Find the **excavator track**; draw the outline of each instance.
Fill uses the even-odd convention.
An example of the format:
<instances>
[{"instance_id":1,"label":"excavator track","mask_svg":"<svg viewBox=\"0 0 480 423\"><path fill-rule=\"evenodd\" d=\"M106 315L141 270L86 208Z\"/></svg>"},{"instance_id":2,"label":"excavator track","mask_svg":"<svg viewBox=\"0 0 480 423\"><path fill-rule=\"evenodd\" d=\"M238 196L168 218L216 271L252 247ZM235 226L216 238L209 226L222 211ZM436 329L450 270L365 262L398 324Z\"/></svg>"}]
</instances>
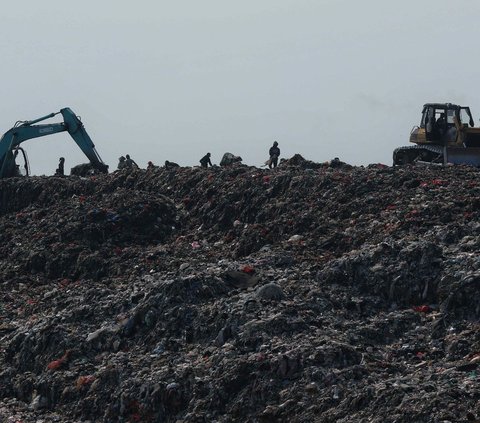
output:
<instances>
[{"instance_id":1,"label":"excavator track","mask_svg":"<svg viewBox=\"0 0 480 423\"><path fill-rule=\"evenodd\" d=\"M444 159L444 147L433 145L416 145L414 146L405 146L395 149L393 153L393 165L402 165L413 164L417 162L429 163L442 164Z\"/></svg>"}]
</instances>

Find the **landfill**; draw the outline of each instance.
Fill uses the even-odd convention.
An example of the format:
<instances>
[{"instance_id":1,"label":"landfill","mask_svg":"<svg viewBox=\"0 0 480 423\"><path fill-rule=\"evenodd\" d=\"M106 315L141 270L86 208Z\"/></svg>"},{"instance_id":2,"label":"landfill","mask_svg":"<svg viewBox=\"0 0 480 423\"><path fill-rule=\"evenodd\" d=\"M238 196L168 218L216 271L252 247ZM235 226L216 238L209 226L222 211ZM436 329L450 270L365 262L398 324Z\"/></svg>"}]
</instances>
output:
<instances>
[{"instance_id":1,"label":"landfill","mask_svg":"<svg viewBox=\"0 0 480 423\"><path fill-rule=\"evenodd\" d=\"M49 422L169 422L180 423L243 422L444 423L473 422L480 418L480 171L467 166L435 167L370 165L365 167L351 166L336 159L326 163L315 163L296 155L272 170L234 163L226 167L157 167L116 171L108 175L14 178L0 180L0 422L18 423Z\"/></svg>"}]
</instances>

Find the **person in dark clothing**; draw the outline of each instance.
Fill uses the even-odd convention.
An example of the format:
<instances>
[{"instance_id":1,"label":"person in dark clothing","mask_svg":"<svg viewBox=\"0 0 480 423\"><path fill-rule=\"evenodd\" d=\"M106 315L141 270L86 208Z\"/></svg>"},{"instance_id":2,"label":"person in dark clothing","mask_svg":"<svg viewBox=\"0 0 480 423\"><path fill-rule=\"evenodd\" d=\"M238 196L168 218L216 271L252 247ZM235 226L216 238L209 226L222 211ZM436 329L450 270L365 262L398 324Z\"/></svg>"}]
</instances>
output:
<instances>
[{"instance_id":1,"label":"person in dark clothing","mask_svg":"<svg viewBox=\"0 0 480 423\"><path fill-rule=\"evenodd\" d=\"M122 156L119 158L119 162L117 168L119 170L125 169L126 167L126 160L124 156Z\"/></svg>"},{"instance_id":2,"label":"person in dark clothing","mask_svg":"<svg viewBox=\"0 0 480 423\"><path fill-rule=\"evenodd\" d=\"M278 147L278 143L279 142L275 141L272 146L269 150L269 154L270 158L268 164L269 168L273 168L277 167L278 161L278 159L280 155L280 150Z\"/></svg>"},{"instance_id":3,"label":"person in dark clothing","mask_svg":"<svg viewBox=\"0 0 480 423\"><path fill-rule=\"evenodd\" d=\"M445 133L446 129L446 122L445 113L441 113L439 118L438 118L434 124L435 131L436 131L439 136L441 136Z\"/></svg>"},{"instance_id":4,"label":"person in dark clothing","mask_svg":"<svg viewBox=\"0 0 480 423\"><path fill-rule=\"evenodd\" d=\"M56 168L55 175L58 176L64 176L64 164L65 160L62 156L59 160L59 164L57 170Z\"/></svg>"},{"instance_id":5,"label":"person in dark clothing","mask_svg":"<svg viewBox=\"0 0 480 423\"><path fill-rule=\"evenodd\" d=\"M211 153L207 153L200 161L202 167L206 168L209 166L207 165L213 166L210 159L211 155Z\"/></svg>"},{"instance_id":6,"label":"person in dark clothing","mask_svg":"<svg viewBox=\"0 0 480 423\"><path fill-rule=\"evenodd\" d=\"M136 162L133 159L132 160L128 154L125 157L125 167L130 169L134 166L138 169L139 167Z\"/></svg>"}]
</instances>

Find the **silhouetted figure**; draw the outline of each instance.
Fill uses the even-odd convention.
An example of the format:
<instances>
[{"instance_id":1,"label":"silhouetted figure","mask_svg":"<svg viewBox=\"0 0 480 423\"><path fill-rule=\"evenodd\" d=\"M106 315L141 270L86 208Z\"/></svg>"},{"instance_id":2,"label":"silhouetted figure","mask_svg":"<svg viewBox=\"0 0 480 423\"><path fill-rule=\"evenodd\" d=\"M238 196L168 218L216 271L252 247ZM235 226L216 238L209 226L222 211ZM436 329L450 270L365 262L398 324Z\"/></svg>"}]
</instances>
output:
<instances>
[{"instance_id":1,"label":"silhouetted figure","mask_svg":"<svg viewBox=\"0 0 480 423\"><path fill-rule=\"evenodd\" d=\"M441 113L439 117L434 124L434 129L438 136L442 137L443 135L446 131L446 122L447 124L445 113Z\"/></svg>"},{"instance_id":2,"label":"silhouetted figure","mask_svg":"<svg viewBox=\"0 0 480 423\"><path fill-rule=\"evenodd\" d=\"M211 153L207 153L200 161L202 167L206 168L209 166L207 165L213 166L210 159L211 155Z\"/></svg>"},{"instance_id":3,"label":"silhouetted figure","mask_svg":"<svg viewBox=\"0 0 480 423\"><path fill-rule=\"evenodd\" d=\"M126 158L123 156L122 155L119 159L119 162L117 168L119 170L125 169L126 167Z\"/></svg>"},{"instance_id":4,"label":"silhouetted figure","mask_svg":"<svg viewBox=\"0 0 480 423\"><path fill-rule=\"evenodd\" d=\"M151 170L155 168L156 167L153 163L152 161L148 161L147 166L147 170Z\"/></svg>"},{"instance_id":5,"label":"silhouetted figure","mask_svg":"<svg viewBox=\"0 0 480 423\"><path fill-rule=\"evenodd\" d=\"M64 176L64 164L65 160L62 156L59 160L59 164L57 170L56 168L55 175L58 176Z\"/></svg>"},{"instance_id":6,"label":"silhouetted figure","mask_svg":"<svg viewBox=\"0 0 480 423\"><path fill-rule=\"evenodd\" d=\"M272 146L269 150L269 154L270 158L268 162L269 169L270 168L274 167L273 168L277 167L278 161L280 154L280 150L278 147L278 143L279 142L275 141Z\"/></svg>"},{"instance_id":7,"label":"silhouetted figure","mask_svg":"<svg viewBox=\"0 0 480 423\"><path fill-rule=\"evenodd\" d=\"M134 165L136 168L140 168L139 167L136 162L133 159L132 160L128 154L125 157L125 162L126 166L124 167L132 169Z\"/></svg>"}]
</instances>

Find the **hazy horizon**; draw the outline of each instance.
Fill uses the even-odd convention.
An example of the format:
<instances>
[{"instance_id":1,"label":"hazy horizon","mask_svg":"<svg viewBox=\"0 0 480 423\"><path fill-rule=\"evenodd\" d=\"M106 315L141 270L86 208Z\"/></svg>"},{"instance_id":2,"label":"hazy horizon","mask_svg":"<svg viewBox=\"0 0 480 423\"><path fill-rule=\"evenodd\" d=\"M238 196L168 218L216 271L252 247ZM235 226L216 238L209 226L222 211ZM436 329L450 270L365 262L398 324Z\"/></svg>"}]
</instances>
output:
<instances>
[{"instance_id":1,"label":"hazy horizon","mask_svg":"<svg viewBox=\"0 0 480 423\"><path fill-rule=\"evenodd\" d=\"M261 166L267 158L268 149L276 139L285 158L298 153L308 159L320 162L336 157L355 165L381 162L390 165L393 148L407 144L411 128L419 123L422 105L427 102L451 102L470 106L477 125L480 114L480 103L473 90L478 62L471 47L479 31L475 18L480 10L480 3L464 0L453 5L445 0L389 2L373 0L356 3L344 0L286 0L232 3L216 0L199 3L191 1L171 3L146 0L139 4L123 1L84 2L74 8L58 0L52 0L47 3L28 2L4 5L0 46L3 64L1 71L3 98L0 117L0 134L6 132L18 120L31 120L68 106L81 117L102 158L114 170L121 155L130 154L143 168L149 160L160 165L166 160L194 166L208 150L217 165L225 151L242 156L245 164ZM67 133L27 141L21 145L27 150L33 174L53 174L60 156L66 157L66 170L87 160Z\"/></svg>"}]
</instances>

